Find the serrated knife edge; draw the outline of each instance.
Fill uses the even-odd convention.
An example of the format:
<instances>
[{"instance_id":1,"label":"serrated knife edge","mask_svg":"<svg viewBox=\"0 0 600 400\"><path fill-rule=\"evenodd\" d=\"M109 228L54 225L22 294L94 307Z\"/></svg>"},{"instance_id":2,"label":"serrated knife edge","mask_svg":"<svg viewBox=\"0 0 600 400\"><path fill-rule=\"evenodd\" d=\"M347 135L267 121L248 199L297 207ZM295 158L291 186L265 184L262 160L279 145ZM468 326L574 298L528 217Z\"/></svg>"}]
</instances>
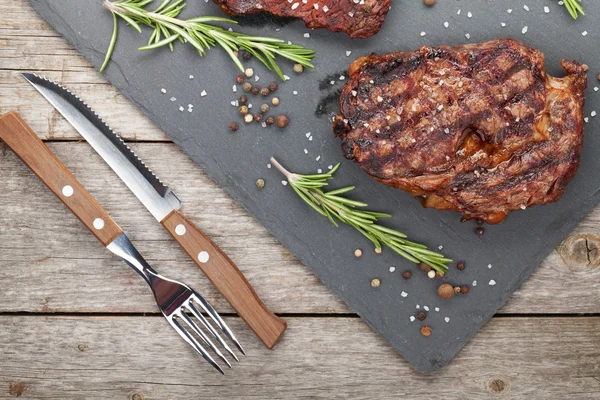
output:
<instances>
[{"instance_id":1,"label":"serrated knife edge","mask_svg":"<svg viewBox=\"0 0 600 400\"><path fill-rule=\"evenodd\" d=\"M23 73L24 78L56 108L101 156L156 218L160 223L171 211L181 208L181 203L177 197L146 165L128 145L110 127L99 115L80 98L61 85L51 80L33 73ZM93 132L94 127L98 132ZM77 118L77 112L81 118Z\"/></svg>"}]
</instances>

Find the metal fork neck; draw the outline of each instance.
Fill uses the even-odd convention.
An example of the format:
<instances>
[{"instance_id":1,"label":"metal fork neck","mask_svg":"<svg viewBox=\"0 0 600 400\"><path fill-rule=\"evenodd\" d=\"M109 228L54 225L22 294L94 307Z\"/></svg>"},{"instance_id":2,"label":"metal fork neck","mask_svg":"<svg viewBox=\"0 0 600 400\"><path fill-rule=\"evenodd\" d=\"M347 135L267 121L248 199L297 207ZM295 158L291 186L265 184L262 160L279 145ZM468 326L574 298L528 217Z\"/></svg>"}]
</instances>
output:
<instances>
[{"instance_id":1,"label":"metal fork neck","mask_svg":"<svg viewBox=\"0 0 600 400\"><path fill-rule=\"evenodd\" d=\"M156 271L147 263L124 233L122 234L106 247L109 251L118 256L128 265L133 269L151 286L152 286L151 280L153 275L154 276L158 275Z\"/></svg>"}]
</instances>

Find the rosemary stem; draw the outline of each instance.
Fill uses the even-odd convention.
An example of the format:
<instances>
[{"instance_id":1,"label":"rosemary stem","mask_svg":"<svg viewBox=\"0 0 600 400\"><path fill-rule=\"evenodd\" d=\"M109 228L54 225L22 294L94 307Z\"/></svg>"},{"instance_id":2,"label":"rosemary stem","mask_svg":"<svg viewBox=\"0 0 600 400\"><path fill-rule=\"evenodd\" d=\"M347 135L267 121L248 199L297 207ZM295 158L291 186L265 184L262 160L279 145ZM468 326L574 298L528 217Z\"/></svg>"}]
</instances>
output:
<instances>
[{"instance_id":1,"label":"rosemary stem","mask_svg":"<svg viewBox=\"0 0 600 400\"><path fill-rule=\"evenodd\" d=\"M294 174L290 172L284 167L273 157L271 157L270 160L271 164L275 166L287 179L289 182L293 182L297 181L297 179L296 174Z\"/></svg>"},{"instance_id":2,"label":"rosemary stem","mask_svg":"<svg viewBox=\"0 0 600 400\"><path fill-rule=\"evenodd\" d=\"M153 12L144 11L149 18L164 21L186 29L190 27L189 22L185 21L175 18L170 17ZM103 6L109 10L114 13L114 12L131 16L137 16L133 13L108 0L104 0Z\"/></svg>"}]
</instances>

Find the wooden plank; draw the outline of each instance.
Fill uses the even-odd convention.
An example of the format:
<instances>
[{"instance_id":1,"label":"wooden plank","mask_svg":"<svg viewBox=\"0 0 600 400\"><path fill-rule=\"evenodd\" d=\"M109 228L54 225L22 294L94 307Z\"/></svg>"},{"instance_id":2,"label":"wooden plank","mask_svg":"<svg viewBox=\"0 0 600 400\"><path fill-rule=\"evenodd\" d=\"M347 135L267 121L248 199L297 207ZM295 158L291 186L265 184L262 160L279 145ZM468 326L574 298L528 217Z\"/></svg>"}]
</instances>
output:
<instances>
[{"instance_id":1,"label":"wooden plank","mask_svg":"<svg viewBox=\"0 0 600 400\"><path fill-rule=\"evenodd\" d=\"M104 116L107 122L126 140L160 141L170 141L151 121L146 118L123 96L114 87L103 81L101 75L92 70L73 74L81 78L79 82L70 84L65 77L71 74L61 71L44 71L36 71L48 78L57 81L65 85L90 105L99 115ZM37 134L44 140L81 140L81 137L51 105L33 88L20 75L22 71L29 71L20 69L14 71L0 70L0 113L11 111L18 111ZM90 75L94 82L84 82Z\"/></svg>"},{"instance_id":2,"label":"wooden plank","mask_svg":"<svg viewBox=\"0 0 600 400\"><path fill-rule=\"evenodd\" d=\"M488 323L445 369L433 374L421 374L412 369L385 341L357 318L289 318L289 329L274 351L266 350L237 319L226 319L249 353L224 377L216 373L175 334L162 317L20 317L2 316L0 323L0 399L8 399L21 392L23 398L98 399L202 399L296 398L398 399L408 395L413 399L449 398L489 399L498 397L532 399L593 399L600 393L600 371L598 367L600 335L600 318L497 318ZM415 335L420 326L415 323Z\"/></svg>"},{"instance_id":3,"label":"wooden plank","mask_svg":"<svg viewBox=\"0 0 600 400\"><path fill-rule=\"evenodd\" d=\"M152 299L143 281L105 250L8 149L0 152L0 175L4 189L0 197L0 281L8 283L0 293L0 311L139 312L155 312ZM164 181L170 183L183 202L185 212L223 248L239 266L269 307L278 313L348 313L348 309L258 223L211 181L173 144L142 143L132 146ZM125 230L147 258L166 274L189 283L207 296L223 312L231 312L194 264L86 143L50 143L50 147ZM563 246L569 251L554 252L501 312L507 313L600 313L600 269L597 262L588 265L588 250L580 236L575 236ZM597 212L588 219L577 233L587 233L588 246L593 246L592 237L600 237ZM411 265L399 258L396 275ZM374 276L389 276L389 271L373 271ZM120 295L125 287L132 291L126 298ZM244 182L248 187L255 191L254 182ZM266 178L266 185L274 184Z\"/></svg>"}]
</instances>

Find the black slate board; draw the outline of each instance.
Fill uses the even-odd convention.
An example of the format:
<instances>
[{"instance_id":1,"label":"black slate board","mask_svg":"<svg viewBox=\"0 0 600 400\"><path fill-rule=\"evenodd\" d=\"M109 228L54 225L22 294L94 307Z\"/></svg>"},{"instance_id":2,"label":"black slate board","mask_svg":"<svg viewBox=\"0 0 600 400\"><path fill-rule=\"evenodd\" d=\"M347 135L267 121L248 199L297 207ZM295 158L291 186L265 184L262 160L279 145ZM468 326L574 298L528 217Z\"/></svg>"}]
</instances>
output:
<instances>
[{"instance_id":1,"label":"black slate board","mask_svg":"<svg viewBox=\"0 0 600 400\"><path fill-rule=\"evenodd\" d=\"M283 100L279 110L288 114L292 122L285 131L244 126L235 134L229 133L226 126L239 115L230 102L240 96L231 89L237 70L221 50L212 50L207 58L198 58L190 46L178 46L173 55L166 50L142 53L135 50L148 38L122 26L113 61L107 71L107 77L214 179L260 221L306 265L372 327L383 335L408 361L421 371L434 371L444 366L529 276L540 263L600 199L600 140L596 134L600 118L588 118L582 167L560 202L511 214L504 224L487 228L484 237L475 236L473 223L459 223L459 214L423 209L410 195L375 182L342 156L339 142L332 135L329 118L336 110L336 92L345 83L339 79L352 60L367 53L415 49L422 45L456 44L483 41L505 36L521 40L546 54L548 72L561 76L560 61L565 56L591 65L586 114L600 107L600 92L594 92L600 62L598 21L600 17L600 2L585 2L587 16L574 22L556 1L528 0L530 11L524 9L522 0L445 0L428 10L419 0L395 0L383 30L375 38L352 41L343 34L307 30L303 23L264 18L242 18L240 30L258 34L275 35L317 49L316 70L296 76L288 63L284 69L293 79L281 85L278 96ZM335 180L336 185L357 184L356 199L368 201L372 209L394 213L389 225L399 227L415 240L427 243L432 249L443 245L443 252L455 260L465 259L469 267L461 273L452 267L445 280L454 283L478 283L468 294L444 303L435 293L440 280L431 280L417 272L409 282L401 279L401 271L417 268L388 250L377 256L361 236L348 227L335 228L299 200L274 169L267 169L268 157L275 156L292 170L310 173L341 161L343 165ZM101 63L110 36L113 19L102 7L102 0L29 0L36 10L97 68ZM213 3L199 0L189 1L184 16L221 13ZM419 334L421 323L408 320L418 307L430 309L426 323L433 328L433 335L427 339ZM275 78L260 65L251 62L263 86ZM268 184L260 192L255 186L256 178L264 178ZM382 286L376 290L369 285L372 278L381 277ZM355 248L363 248L364 256L357 260L353 254ZM189 103L195 105L193 114L186 111ZM256 108L262 103L260 99L251 100ZM307 140L306 132L312 132L313 141ZM494 287L487 284L492 278L498 283ZM202 89L209 95L200 97Z\"/></svg>"}]
</instances>

